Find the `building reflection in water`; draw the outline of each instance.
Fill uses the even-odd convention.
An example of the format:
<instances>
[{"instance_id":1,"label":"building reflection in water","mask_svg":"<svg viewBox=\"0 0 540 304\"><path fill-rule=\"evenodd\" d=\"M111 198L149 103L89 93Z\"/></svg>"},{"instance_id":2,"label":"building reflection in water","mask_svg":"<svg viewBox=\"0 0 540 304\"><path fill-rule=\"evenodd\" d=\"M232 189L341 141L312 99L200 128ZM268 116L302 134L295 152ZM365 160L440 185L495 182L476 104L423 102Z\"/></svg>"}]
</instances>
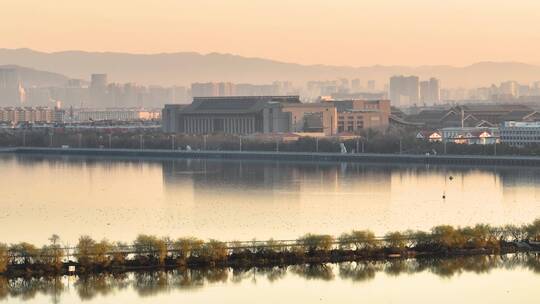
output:
<instances>
[{"instance_id":1,"label":"building reflection in water","mask_svg":"<svg viewBox=\"0 0 540 304\"><path fill-rule=\"evenodd\" d=\"M368 164L312 162L237 161L188 159L180 160L38 156L5 156L0 156L0 170L3 175L3 188L12 190L3 193L0 214L0 229L6 231L17 225L18 234L5 234L0 241L8 243L27 241L42 246L52 234L60 234L63 243L74 244L81 234L87 234L99 240L103 238L128 242L141 233L176 237L193 236L205 239L212 238L223 240L278 239L295 238L306 233L321 233L337 235L353 229L370 229L380 235L392 230L420 229L425 230L439 224L468 225L487 223L495 225L529 223L540 215L540 204L537 198L540 169L528 168L452 167L397 164Z\"/></svg>"}]
</instances>

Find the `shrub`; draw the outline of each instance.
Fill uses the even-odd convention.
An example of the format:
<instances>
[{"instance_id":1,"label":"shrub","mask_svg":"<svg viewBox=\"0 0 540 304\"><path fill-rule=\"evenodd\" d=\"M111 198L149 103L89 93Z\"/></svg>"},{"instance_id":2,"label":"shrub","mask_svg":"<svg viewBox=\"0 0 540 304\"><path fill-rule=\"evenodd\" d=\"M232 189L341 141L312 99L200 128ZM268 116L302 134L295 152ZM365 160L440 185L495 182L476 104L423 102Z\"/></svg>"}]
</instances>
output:
<instances>
[{"instance_id":1,"label":"shrub","mask_svg":"<svg viewBox=\"0 0 540 304\"><path fill-rule=\"evenodd\" d=\"M163 263L167 256L168 249L167 244L163 239L158 239L156 236L144 235L139 235L133 244L135 248L136 255L141 259L155 259L161 266Z\"/></svg>"},{"instance_id":2,"label":"shrub","mask_svg":"<svg viewBox=\"0 0 540 304\"><path fill-rule=\"evenodd\" d=\"M447 249L454 249L461 248L465 245L465 240L461 232L455 229L454 227L446 225L438 226L432 228L432 235L434 242L438 244L438 245Z\"/></svg>"},{"instance_id":3,"label":"shrub","mask_svg":"<svg viewBox=\"0 0 540 304\"><path fill-rule=\"evenodd\" d=\"M173 248L177 253L177 258L184 259L191 257L195 257L199 256L201 250L204 243L205 242L201 240L193 237L189 237L185 238L180 238L173 243Z\"/></svg>"},{"instance_id":4,"label":"shrub","mask_svg":"<svg viewBox=\"0 0 540 304\"><path fill-rule=\"evenodd\" d=\"M58 245L47 245L43 246L40 252L39 257L40 262L46 265L53 267L57 270L60 270L62 266L63 258L65 254L63 249Z\"/></svg>"},{"instance_id":5,"label":"shrub","mask_svg":"<svg viewBox=\"0 0 540 304\"><path fill-rule=\"evenodd\" d=\"M36 262L38 255L38 250L34 245L24 242L17 244L11 246L10 250L13 252L14 256L14 262L21 262L24 264L32 264Z\"/></svg>"},{"instance_id":6,"label":"shrub","mask_svg":"<svg viewBox=\"0 0 540 304\"><path fill-rule=\"evenodd\" d=\"M399 232L390 232L385 235L385 241L388 247L392 249L397 249L401 250L405 248L406 246L407 240L405 235Z\"/></svg>"},{"instance_id":7,"label":"shrub","mask_svg":"<svg viewBox=\"0 0 540 304\"><path fill-rule=\"evenodd\" d=\"M227 247L225 243L215 240L211 239L203 245L202 252L202 256L209 259L213 261L221 261L226 259L228 254Z\"/></svg>"},{"instance_id":8,"label":"shrub","mask_svg":"<svg viewBox=\"0 0 540 304\"><path fill-rule=\"evenodd\" d=\"M93 251L94 255L94 263L95 263L103 267L108 267L111 260L109 255L112 249L113 249L113 245L109 242L107 240L103 240L98 243L94 244Z\"/></svg>"},{"instance_id":9,"label":"shrub","mask_svg":"<svg viewBox=\"0 0 540 304\"><path fill-rule=\"evenodd\" d=\"M8 248L6 244L0 243L0 273L2 273L6 272L9 260Z\"/></svg>"},{"instance_id":10,"label":"shrub","mask_svg":"<svg viewBox=\"0 0 540 304\"><path fill-rule=\"evenodd\" d=\"M94 252L96 241L91 238L89 235L84 235L79 238L78 243L76 246L75 255L79 263L83 266L89 266L94 263Z\"/></svg>"},{"instance_id":11,"label":"shrub","mask_svg":"<svg viewBox=\"0 0 540 304\"><path fill-rule=\"evenodd\" d=\"M333 236L327 235L306 234L298 239L297 242L305 251L313 252L318 250L327 251L331 250L334 240Z\"/></svg>"},{"instance_id":12,"label":"shrub","mask_svg":"<svg viewBox=\"0 0 540 304\"><path fill-rule=\"evenodd\" d=\"M120 242L116 242L116 243L112 245L112 262L115 264L119 265L123 265L125 262L128 254L126 252L126 248L129 246L125 243Z\"/></svg>"}]
</instances>

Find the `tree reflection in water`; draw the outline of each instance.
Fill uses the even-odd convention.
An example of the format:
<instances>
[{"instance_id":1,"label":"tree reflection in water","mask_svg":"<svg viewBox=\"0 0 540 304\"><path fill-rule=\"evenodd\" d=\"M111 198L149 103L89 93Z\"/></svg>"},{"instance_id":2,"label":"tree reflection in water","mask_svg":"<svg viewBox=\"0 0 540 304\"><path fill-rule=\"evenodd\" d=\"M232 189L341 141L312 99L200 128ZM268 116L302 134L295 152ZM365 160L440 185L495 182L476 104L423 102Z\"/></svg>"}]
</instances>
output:
<instances>
[{"instance_id":1,"label":"tree reflection in water","mask_svg":"<svg viewBox=\"0 0 540 304\"><path fill-rule=\"evenodd\" d=\"M77 277L34 277L9 279L4 277L0 277L0 301L11 298L17 298L23 301L32 299L38 295L50 296L53 303L60 303L62 293L69 292L72 287L81 300L91 300L98 296L106 296L118 291L129 289L135 290L140 297L146 297L174 290L183 290L187 291L202 288L208 284L236 284L248 281L255 283L259 280L274 282L284 278L288 275L294 275L310 280L318 280L329 281L338 278L342 280L350 280L354 282L364 282L374 279L378 273L384 273L389 276L407 275L424 272L429 272L444 278L450 278L463 273L485 274L494 269L505 269L509 270L520 269L531 271L540 275L540 254L534 253L484 256L474 256L455 258L434 258L402 259L379 261L362 261L333 264L294 265L286 267L275 267L240 269L220 268L198 269L180 269L165 271L152 271L114 274L110 273Z\"/></svg>"}]
</instances>

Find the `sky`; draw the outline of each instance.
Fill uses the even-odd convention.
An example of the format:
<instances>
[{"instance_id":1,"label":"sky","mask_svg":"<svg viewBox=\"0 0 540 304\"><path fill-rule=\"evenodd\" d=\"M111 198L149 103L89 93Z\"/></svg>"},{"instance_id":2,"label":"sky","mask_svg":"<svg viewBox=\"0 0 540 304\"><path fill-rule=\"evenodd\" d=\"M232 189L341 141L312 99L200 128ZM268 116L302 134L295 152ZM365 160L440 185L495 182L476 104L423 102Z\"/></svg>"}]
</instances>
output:
<instances>
[{"instance_id":1,"label":"sky","mask_svg":"<svg viewBox=\"0 0 540 304\"><path fill-rule=\"evenodd\" d=\"M295 63L362 66L379 64L386 65L449 65L462 66L481 61L515 61L539 64L540 57L540 0L291 0L45 0L0 0L0 48L30 48L43 51L75 50L144 53L179 52L191 51L203 53L220 52L252 57L260 57Z\"/></svg>"}]
</instances>

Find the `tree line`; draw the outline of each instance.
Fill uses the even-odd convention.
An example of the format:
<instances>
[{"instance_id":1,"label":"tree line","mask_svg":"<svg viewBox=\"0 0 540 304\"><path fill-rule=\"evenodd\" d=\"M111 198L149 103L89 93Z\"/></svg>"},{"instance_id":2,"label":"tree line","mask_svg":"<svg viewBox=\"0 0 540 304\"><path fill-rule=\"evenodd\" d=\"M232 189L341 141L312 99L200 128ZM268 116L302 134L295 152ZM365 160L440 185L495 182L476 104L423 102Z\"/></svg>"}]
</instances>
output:
<instances>
[{"instance_id":1,"label":"tree line","mask_svg":"<svg viewBox=\"0 0 540 304\"><path fill-rule=\"evenodd\" d=\"M250 151L320 152L341 152L340 143L344 144L348 152L425 154L426 153L450 154L485 155L540 155L540 145L533 145L522 147L513 147L505 144L489 145L473 145L433 142L416 139L417 129L390 128L384 132L370 129L359 132L353 136L340 138L332 137L315 138L311 137L301 137L296 140L289 140L285 138L272 138L256 136L244 136L221 134L195 135L181 134L167 134L158 129L124 130L89 129L73 130L58 128L49 129L30 129L0 130L0 147L57 147L68 146L72 148L112 148L135 149L185 149L189 146L193 150Z\"/></svg>"},{"instance_id":2,"label":"tree line","mask_svg":"<svg viewBox=\"0 0 540 304\"><path fill-rule=\"evenodd\" d=\"M292 264L308 261L312 262L386 258L390 256L439 255L525 251L540 249L540 218L530 224L521 226L509 225L498 227L482 224L471 227L456 227L445 225L434 227L429 232L419 231L390 232L382 237L376 237L373 232L365 230L359 231L355 230L336 237L330 235L308 234L290 241L276 240L239 242L241 241L225 242L214 240L206 241L192 237L174 239L149 235L140 235L130 244L105 240L97 241L88 236L81 236L74 248L67 248L60 245L60 238L54 234L50 239L50 244L39 247L26 242L8 245L0 243L0 273L17 274L30 272L58 274L68 272L70 266L75 266L77 272L98 272L122 268L178 266L187 267L226 265L247 265Z\"/></svg>"}]
</instances>

